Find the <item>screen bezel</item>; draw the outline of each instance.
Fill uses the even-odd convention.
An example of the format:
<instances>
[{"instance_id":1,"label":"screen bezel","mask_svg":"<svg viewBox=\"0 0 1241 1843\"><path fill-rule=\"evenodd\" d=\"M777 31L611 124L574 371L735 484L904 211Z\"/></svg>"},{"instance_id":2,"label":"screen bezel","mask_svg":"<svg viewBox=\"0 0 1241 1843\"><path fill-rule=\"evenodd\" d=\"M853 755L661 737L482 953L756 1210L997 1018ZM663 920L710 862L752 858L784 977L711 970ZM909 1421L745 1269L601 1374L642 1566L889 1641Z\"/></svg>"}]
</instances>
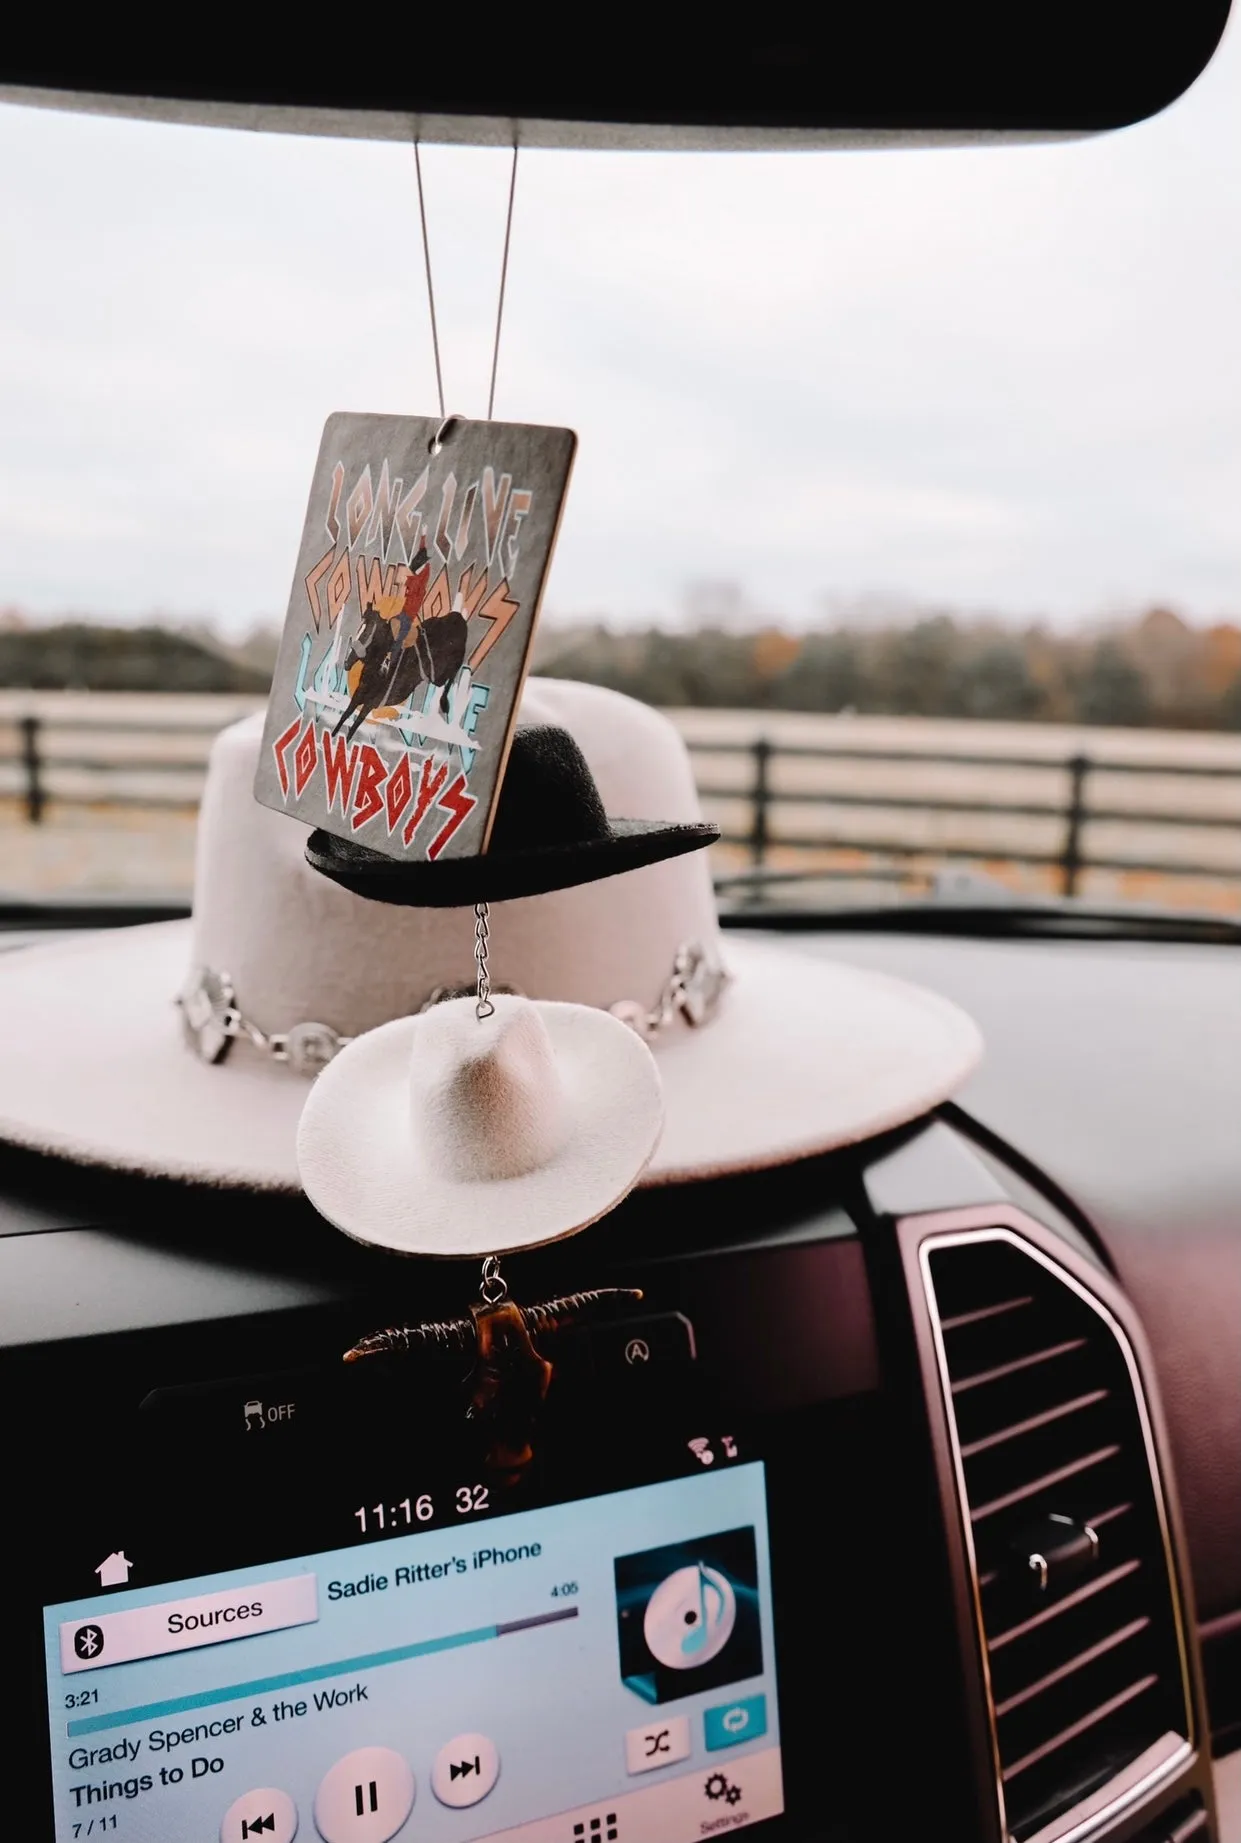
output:
<instances>
[{"instance_id":1,"label":"screen bezel","mask_svg":"<svg viewBox=\"0 0 1241 1843\"><path fill-rule=\"evenodd\" d=\"M903 1834L930 1798L963 1838L974 1834L973 1794L942 1535L920 1416L904 1386L884 1387L875 1366L864 1271L856 1241L835 1237L710 1260L681 1260L613 1276L648 1288L646 1310L681 1310L695 1327L698 1381L739 1425L747 1421L766 1470L777 1672L786 1809L753 1833L793 1843L833 1843ZM0 1676L0 1706L21 1757L30 1761L39 1813L30 1834L51 1837L47 1702L43 1668L42 1607L90 1590L90 1581L39 1594L33 1573L46 1545L31 1542L35 1528L80 1554L108 1553L118 1527L107 1496L138 1464L136 1406L155 1388L204 1384L243 1373L258 1352L276 1369L293 1371L338 1353L366 1326L392 1320L394 1299L388 1298L36 1348L6 1358L8 1392L28 1410L6 1422L8 1472L25 1515L0 1526L0 1547L19 1600L17 1668ZM842 1763L824 1778L824 1755ZM653 1390L677 1386L651 1375Z\"/></svg>"}]
</instances>

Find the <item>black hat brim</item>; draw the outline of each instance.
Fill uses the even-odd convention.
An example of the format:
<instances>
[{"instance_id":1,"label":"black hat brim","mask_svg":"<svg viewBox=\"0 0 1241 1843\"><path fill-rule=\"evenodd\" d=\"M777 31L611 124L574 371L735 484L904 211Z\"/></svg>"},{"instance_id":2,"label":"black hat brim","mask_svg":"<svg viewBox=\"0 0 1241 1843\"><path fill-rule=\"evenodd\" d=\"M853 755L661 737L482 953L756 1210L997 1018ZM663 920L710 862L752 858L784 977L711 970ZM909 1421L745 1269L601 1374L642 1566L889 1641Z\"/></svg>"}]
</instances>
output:
<instances>
[{"instance_id":1,"label":"black hat brim","mask_svg":"<svg viewBox=\"0 0 1241 1843\"><path fill-rule=\"evenodd\" d=\"M460 907L539 895L596 881L705 848L719 840L719 828L708 824L677 824L609 818L610 835L602 838L513 851L489 851L483 855L430 861L394 859L365 846L316 829L307 842L306 859L314 869L358 896L405 907Z\"/></svg>"}]
</instances>

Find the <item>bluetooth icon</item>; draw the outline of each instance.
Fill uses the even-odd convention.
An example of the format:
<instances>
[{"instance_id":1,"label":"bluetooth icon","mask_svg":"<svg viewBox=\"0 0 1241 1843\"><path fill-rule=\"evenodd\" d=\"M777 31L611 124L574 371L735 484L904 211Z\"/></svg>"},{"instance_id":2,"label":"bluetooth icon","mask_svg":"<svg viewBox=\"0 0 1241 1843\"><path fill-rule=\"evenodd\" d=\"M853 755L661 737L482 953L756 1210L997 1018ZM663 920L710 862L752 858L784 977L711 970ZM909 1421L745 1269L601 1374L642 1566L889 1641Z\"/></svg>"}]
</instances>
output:
<instances>
[{"instance_id":1,"label":"bluetooth icon","mask_svg":"<svg viewBox=\"0 0 1241 1843\"><path fill-rule=\"evenodd\" d=\"M101 1654L104 1646L104 1634L97 1624L87 1624L78 1629L74 1636L74 1647L77 1657L84 1660L93 1660Z\"/></svg>"}]
</instances>

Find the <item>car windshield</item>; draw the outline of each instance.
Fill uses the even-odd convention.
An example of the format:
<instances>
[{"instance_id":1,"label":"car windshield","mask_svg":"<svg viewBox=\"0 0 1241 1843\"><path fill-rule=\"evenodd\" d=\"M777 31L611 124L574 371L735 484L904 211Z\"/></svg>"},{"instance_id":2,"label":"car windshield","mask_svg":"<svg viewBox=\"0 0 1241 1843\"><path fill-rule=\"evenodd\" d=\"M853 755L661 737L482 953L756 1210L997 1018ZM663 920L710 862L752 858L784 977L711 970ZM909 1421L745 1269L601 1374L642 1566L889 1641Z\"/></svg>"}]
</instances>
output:
<instances>
[{"instance_id":1,"label":"car windshield","mask_svg":"<svg viewBox=\"0 0 1241 1843\"><path fill-rule=\"evenodd\" d=\"M534 648L535 671L607 685L668 710L689 744L706 813L722 827L713 862L723 903L752 912L1061 902L1241 916L1241 365L1241 28L1234 23L1200 81L1158 118L1105 137L1025 145L775 154L521 153L495 385L498 418L573 427L581 442ZM284 618L321 427L337 409L433 414L439 396L412 148L163 124L0 107L0 220L11 261L0 294L0 902L186 904L192 893L196 812L212 735L264 702ZM426 146L420 155L446 407L482 417L491 382L511 159L504 149Z\"/></svg>"}]
</instances>

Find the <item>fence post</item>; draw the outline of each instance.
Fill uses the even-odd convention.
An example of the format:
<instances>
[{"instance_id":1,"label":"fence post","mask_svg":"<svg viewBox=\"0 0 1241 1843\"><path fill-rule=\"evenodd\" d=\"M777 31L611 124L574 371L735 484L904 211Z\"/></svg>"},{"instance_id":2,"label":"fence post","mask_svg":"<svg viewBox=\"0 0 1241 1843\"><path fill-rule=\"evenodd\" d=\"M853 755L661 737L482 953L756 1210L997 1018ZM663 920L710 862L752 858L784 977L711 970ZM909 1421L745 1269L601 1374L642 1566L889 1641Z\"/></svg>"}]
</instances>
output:
<instances>
[{"instance_id":1,"label":"fence post","mask_svg":"<svg viewBox=\"0 0 1241 1843\"><path fill-rule=\"evenodd\" d=\"M1085 788L1086 778L1092 764L1088 757L1080 754L1072 756L1067 764L1070 778L1064 841L1061 858L1062 880L1062 893L1069 898L1076 895L1079 876L1082 868L1081 843L1082 828L1086 815Z\"/></svg>"},{"instance_id":2,"label":"fence post","mask_svg":"<svg viewBox=\"0 0 1241 1843\"><path fill-rule=\"evenodd\" d=\"M752 820L750 838L750 852L752 865L758 869L765 864L768 845L768 828L770 799L769 766L774 745L765 737L758 737L752 745L754 772L752 791Z\"/></svg>"},{"instance_id":3,"label":"fence post","mask_svg":"<svg viewBox=\"0 0 1241 1843\"><path fill-rule=\"evenodd\" d=\"M34 824L40 823L44 815L45 795L41 772L42 765L39 744L41 722L39 716L30 714L19 719L22 740L21 760L25 776L25 803L28 822Z\"/></svg>"}]
</instances>

